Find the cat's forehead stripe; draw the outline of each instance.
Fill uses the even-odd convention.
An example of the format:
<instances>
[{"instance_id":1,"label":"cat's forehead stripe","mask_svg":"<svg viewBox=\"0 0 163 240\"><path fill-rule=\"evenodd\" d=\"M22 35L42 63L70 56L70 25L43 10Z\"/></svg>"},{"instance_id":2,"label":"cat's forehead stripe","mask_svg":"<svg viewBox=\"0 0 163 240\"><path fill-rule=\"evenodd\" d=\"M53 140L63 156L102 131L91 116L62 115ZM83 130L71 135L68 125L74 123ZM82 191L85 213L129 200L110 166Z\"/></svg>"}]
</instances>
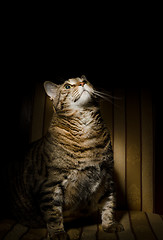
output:
<instances>
[{"instance_id":1,"label":"cat's forehead stripe","mask_svg":"<svg viewBox=\"0 0 163 240\"><path fill-rule=\"evenodd\" d=\"M73 85L74 84L79 83L77 82L82 82L82 79L80 78L71 78L73 79L69 79L68 82Z\"/></svg>"}]
</instances>

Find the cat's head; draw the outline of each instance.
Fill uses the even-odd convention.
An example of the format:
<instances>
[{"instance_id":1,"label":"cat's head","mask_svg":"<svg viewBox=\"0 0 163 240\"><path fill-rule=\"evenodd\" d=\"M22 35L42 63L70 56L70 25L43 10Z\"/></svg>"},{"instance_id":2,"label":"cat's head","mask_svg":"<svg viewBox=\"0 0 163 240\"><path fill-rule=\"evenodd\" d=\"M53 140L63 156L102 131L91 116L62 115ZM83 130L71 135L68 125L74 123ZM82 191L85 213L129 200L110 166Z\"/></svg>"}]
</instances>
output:
<instances>
[{"instance_id":1,"label":"cat's head","mask_svg":"<svg viewBox=\"0 0 163 240\"><path fill-rule=\"evenodd\" d=\"M60 110L66 108L78 108L87 106L93 104L95 99L94 92L94 88L86 78L87 77L83 76L80 78L78 77L69 79L66 81L61 85L57 85L52 82L48 81L44 82L44 87L47 94L53 102L54 106L56 110Z\"/></svg>"}]
</instances>

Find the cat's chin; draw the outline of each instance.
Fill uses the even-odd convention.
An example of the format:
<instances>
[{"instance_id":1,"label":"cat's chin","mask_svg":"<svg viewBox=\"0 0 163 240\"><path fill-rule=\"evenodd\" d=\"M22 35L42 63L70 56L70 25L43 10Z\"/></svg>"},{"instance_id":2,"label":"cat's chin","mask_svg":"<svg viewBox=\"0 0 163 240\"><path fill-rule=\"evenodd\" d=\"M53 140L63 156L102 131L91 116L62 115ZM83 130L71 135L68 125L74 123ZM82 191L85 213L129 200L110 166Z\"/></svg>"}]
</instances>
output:
<instances>
[{"instance_id":1,"label":"cat's chin","mask_svg":"<svg viewBox=\"0 0 163 240\"><path fill-rule=\"evenodd\" d=\"M87 106L91 101L92 103L92 99L91 94L87 91L83 91L80 97L75 103L75 105L80 107L81 106Z\"/></svg>"}]
</instances>

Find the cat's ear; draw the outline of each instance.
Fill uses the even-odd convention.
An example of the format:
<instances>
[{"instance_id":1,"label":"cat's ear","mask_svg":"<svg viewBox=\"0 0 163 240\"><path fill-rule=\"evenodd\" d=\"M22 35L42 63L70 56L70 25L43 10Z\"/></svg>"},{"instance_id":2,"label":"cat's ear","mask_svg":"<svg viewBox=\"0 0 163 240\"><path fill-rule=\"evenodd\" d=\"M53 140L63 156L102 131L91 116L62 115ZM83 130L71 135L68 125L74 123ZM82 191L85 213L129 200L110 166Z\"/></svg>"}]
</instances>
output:
<instances>
[{"instance_id":1,"label":"cat's ear","mask_svg":"<svg viewBox=\"0 0 163 240\"><path fill-rule=\"evenodd\" d=\"M54 83L49 81L45 81L44 83L44 87L47 94L50 98L52 100L54 100L58 94L57 95L58 85L54 84Z\"/></svg>"},{"instance_id":2,"label":"cat's ear","mask_svg":"<svg viewBox=\"0 0 163 240\"><path fill-rule=\"evenodd\" d=\"M86 76L84 74L83 76L82 74L81 79L86 80L87 80Z\"/></svg>"}]
</instances>

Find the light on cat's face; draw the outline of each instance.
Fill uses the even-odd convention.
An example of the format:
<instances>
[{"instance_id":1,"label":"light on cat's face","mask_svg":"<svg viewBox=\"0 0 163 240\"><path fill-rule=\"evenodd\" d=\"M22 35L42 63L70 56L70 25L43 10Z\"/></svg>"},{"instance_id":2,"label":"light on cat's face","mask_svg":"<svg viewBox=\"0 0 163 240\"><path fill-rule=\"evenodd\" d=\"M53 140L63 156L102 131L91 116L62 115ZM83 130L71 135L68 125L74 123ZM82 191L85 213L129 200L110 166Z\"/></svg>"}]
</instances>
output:
<instances>
[{"instance_id":1,"label":"light on cat's face","mask_svg":"<svg viewBox=\"0 0 163 240\"><path fill-rule=\"evenodd\" d=\"M63 85L57 85L51 82L47 81L44 84L45 90L47 94L53 101L53 103L56 109L63 109L68 107L72 108L79 107L83 107L91 103L92 102L93 90L94 92L93 87L84 76L80 78L73 78L69 79L62 84Z\"/></svg>"},{"instance_id":2,"label":"light on cat's face","mask_svg":"<svg viewBox=\"0 0 163 240\"><path fill-rule=\"evenodd\" d=\"M69 102L72 107L75 106L84 106L91 102L92 100L93 87L92 86L85 78L71 78L73 79L69 79L64 85L64 88L67 90L69 90L69 96L67 97Z\"/></svg>"}]
</instances>

